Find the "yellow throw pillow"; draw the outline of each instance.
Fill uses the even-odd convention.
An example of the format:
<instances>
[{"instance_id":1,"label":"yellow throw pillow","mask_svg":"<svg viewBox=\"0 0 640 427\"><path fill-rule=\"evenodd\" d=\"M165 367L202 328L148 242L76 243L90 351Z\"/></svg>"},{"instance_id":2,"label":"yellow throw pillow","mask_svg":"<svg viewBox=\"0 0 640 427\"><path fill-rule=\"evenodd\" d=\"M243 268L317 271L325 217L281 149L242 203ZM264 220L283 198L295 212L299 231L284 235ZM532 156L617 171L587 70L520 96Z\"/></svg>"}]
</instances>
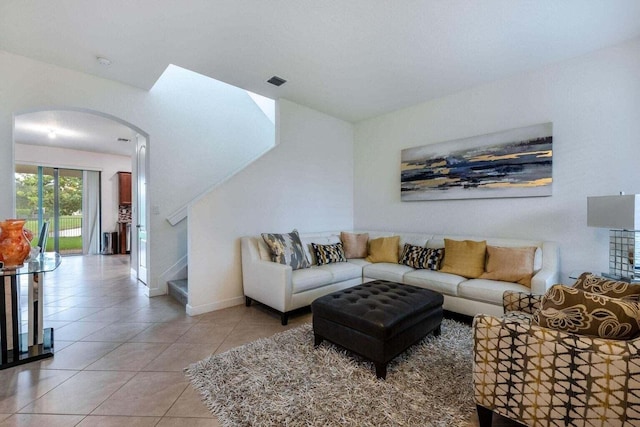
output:
<instances>
[{"instance_id":1,"label":"yellow throw pillow","mask_svg":"<svg viewBox=\"0 0 640 427\"><path fill-rule=\"evenodd\" d=\"M399 244L400 238L399 236L395 236L391 237L385 237L369 240L369 254L365 260L374 263L386 262L391 263L398 263Z\"/></svg>"},{"instance_id":2,"label":"yellow throw pillow","mask_svg":"<svg viewBox=\"0 0 640 427\"><path fill-rule=\"evenodd\" d=\"M441 272L450 273L469 278L477 278L484 273L484 269L486 252L486 241L472 241L468 240L460 241L448 239L444 239L445 245L445 251Z\"/></svg>"},{"instance_id":3,"label":"yellow throw pillow","mask_svg":"<svg viewBox=\"0 0 640 427\"><path fill-rule=\"evenodd\" d=\"M505 247L487 246L487 258L485 272L478 277L482 279L487 279L518 283L528 287L531 287L531 279L533 275L533 266L536 247Z\"/></svg>"}]
</instances>

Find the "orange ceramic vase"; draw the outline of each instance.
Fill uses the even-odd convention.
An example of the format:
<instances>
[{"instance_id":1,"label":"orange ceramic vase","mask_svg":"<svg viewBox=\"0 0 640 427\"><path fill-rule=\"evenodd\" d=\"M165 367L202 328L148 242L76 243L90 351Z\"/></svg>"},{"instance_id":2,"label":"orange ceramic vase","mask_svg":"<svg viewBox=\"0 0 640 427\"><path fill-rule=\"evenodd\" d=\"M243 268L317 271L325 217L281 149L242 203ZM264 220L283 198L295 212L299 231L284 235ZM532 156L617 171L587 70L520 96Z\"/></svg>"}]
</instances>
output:
<instances>
[{"instance_id":1,"label":"orange ceramic vase","mask_svg":"<svg viewBox=\"0 0 640 427\"><path fill-rule=\"evenodd\" d=\"M0 223L0 259L4 264L4 269L11 269L20 267L29 254L31 249L31 245L23 228L27 221L20 219L8 219Z\"/></svg>"}]
</instances>

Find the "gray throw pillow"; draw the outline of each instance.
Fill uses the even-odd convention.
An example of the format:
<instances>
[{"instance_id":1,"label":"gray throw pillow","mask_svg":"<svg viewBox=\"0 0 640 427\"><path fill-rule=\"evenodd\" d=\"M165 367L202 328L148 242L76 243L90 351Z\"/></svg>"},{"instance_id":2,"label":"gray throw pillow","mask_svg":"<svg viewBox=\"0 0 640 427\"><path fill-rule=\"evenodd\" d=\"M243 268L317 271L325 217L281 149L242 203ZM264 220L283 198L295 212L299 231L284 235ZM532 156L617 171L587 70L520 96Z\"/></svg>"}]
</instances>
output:
<instances>
[{"instance_id":1,"label":"gray throw pillow","mask_svg":"<svg viewBox=\"0 0 640 427\"><path fill-rule=\"evenodd\" d=\"M291 233L284 234L268 233L262 233L262 238L270 249L272 261L291 266L293 270L307 268L311 265L305 254L298 232L294 229Z\"/></svg>"}]
</instances>

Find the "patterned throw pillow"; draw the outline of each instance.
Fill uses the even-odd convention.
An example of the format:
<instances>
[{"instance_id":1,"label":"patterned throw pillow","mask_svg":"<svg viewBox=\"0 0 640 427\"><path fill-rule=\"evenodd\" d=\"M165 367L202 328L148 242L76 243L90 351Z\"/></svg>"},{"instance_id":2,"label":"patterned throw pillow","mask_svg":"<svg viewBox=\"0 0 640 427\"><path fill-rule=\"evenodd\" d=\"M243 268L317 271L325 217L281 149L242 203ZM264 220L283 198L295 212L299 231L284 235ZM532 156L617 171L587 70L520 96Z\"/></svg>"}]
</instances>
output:
<instances>
[{"instance_id":1,"label":"patterned throw pillow","mask_svg":"<svg viewBox=\"0 0 640 427\"><path fill-rule=\"evenodd\" d=\"M402 253L398 262L399 264L403 264L418 269L423 269L438 270L444 254L444 248L432 249L434 248L426 248L409 244L405 244Z\"/></svg>"},{"instance_id":2,"label":"patterned throw pillow","mask_svg":"<svg viewBox=\"0 0 640 427\"><path fill-rule=\"evenodd\" d=\"M584 291L616 298L622 298L637 301L640 299L640 285L621 281L617 281L585 272L578 278L573 287Z\"/></svg>"},{"instance_id":3,"label":"patterned throw pillow","mask_svg":"<svg viewBox=\"0 0 640 427\"><path fill-rule=\"evenodd\" d=\"M318 265L322 265L332 263L342 262L346 262L345 252L342 243L338 243L329 245L323 245L319 244L311 243L312 248L316 257Z\"/></svg>"},{"instance_id":4,"label":"patterned throw pillow","mask_svg":"<svg viewBox=\"0 0 640 427\"><path fill-rule=\"evenodd\" d=\"M262 238L270 249L272 261L282 264L289 265L294 270L310 267L310 263L305 254L298 232L294 229L291 233L285 234L263 233Z\"/></svg>"},{"instance_id":5,"label":"patterned throw pillow","mask_svg":"<svg viewBox=\"0 0 640 427\"><path fill-rule=\"evenodd\" d=\"M640 317L640 306L635 302L600 295L561 285L554 285L547 292L542 300L540 309L533 315L533 323L543 327L584 335L610 339L631 339L638 335L640 328L638 321Z\"/></svg>"}]
</instances>

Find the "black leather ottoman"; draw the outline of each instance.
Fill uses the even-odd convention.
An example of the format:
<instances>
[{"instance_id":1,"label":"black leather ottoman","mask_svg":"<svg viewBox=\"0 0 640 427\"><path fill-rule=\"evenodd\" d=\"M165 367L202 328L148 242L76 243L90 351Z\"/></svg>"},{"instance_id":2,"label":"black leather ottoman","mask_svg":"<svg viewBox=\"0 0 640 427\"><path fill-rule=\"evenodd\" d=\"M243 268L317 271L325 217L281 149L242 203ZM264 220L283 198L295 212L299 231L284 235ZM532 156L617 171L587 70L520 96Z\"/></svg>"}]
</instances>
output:
<instances>
[{"instance_id":1,"label":"black leather ottoman","mask_svg":"<svg viewBox=\"0 0 640 427\"><path fill-rule=\"evenodd\" d=\"M332 293L314 300L311 305L316 347L325 339L341 346L373 362L375 366L377 378L386 378L387 363L431 332L436 336L440 334L440 327L443 316L443 296L436 292L408 285L380 280L376 280L355 287Z\"/></svg>"}]
</instances>

